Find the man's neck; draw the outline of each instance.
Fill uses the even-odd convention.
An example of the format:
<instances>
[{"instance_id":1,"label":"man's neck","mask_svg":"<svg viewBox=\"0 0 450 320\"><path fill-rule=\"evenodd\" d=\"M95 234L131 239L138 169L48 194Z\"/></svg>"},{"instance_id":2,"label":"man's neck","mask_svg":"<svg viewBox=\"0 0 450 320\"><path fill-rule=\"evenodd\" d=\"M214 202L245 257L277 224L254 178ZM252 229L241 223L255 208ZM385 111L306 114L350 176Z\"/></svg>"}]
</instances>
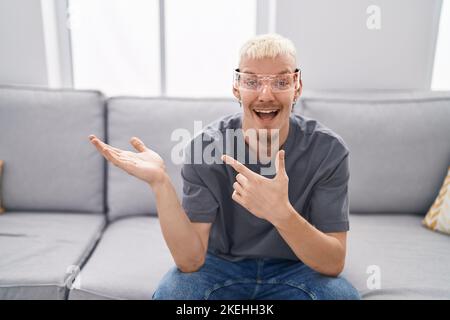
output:
<instances>
[{"instance_id":1,"label":"man's neck","mask_svg":"<svg viewBox=\"0 0 450 320\"><path fill-rule=\"evenodd\" d=\"M288 123L284 126L278 130L260 130L262 131L257 130L257 141L254 141L254 139L250 139L251 135L246 133L248 129L254 130L254 128L247 128L244 121L242 126L242 130L244 131L245 142L249 147L249 149L255 153L259 161L264 160L266 161L272 158L279 151L286 141L288 137L290 124L288 120Z\"/></svg>"}]
</instances>

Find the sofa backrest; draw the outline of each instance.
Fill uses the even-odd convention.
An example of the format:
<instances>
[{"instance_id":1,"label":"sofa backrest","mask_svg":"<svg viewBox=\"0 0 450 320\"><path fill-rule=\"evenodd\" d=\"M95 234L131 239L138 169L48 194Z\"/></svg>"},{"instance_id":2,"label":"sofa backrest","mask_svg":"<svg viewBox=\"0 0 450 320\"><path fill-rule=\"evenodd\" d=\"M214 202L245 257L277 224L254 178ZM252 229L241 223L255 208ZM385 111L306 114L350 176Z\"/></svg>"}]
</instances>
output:
<instances>
[{"instance_id":1,"label":"sofa backrest","mask_svg":"<svg viewBox=\"0 0 450 320\"><path fill-rule=\"evenodd\" d=\"M171 153L181 140L172 136L176 129L183 129L191 134L220 117L241 110L234 99L143 98L129 97L110 98L106 104L101 93L95 91L53 90L5 86L0 86L0 159L4 160L3 191L4 206L10 211L50 211L105 212L105 192L110 220L130 215L148 214L156 215L156 206L153 194L143 182L106 163L86 138L92 133L120 148L133 150L128 140L136 135L164 158L179 197L182 193L181 164L173 162ZM349 188L351 212L425 213L434 200L450 163L450 92L354 93L334 93L310 92L304 94L295 109L297 113L317 120L333 130L343 138L350 150L350 179ZM195 129L193 121L201 121Z\"/></svg>"},{"instance_id":2,"label":"sofa backrest","mask_svg":"<svg viewBox=\"0 0 450 320\"><path fill-rule=\"evenodd\" d=\"M199 132L194 132L194 122L198 121L197 125L200 130L208 124L222 116L240 111L239 105L235 100L227 99L195 99L116 97L107 100L107 139L109 144L122 149L135 151L128 141L133 136L137 136L151 149L158 153L165 161L167 169L180 199L182 195L181 163L172 161L172 151L178 149L182 141L177 133L183 130L192 136ZM129 175L115 166L108 163L107 192L108 216L110 220L131 215L143 215L147 214L156 215L156 205L153 193L150 188L142 181Z\"/></svg>"},{"instance_id":3,"label":"sofa backrest","mask_svg":"<svg viewBox=\"0 0 450 320\"><path fill-rule=\"evenodd\" d=\"M52 90L0 86L0 159L4 160L3 184L3 194L4 206L7 210L20 211L104 212L104 182L105 162L88 140L88 135L92 133L104 139L105 134L104 99L101 93L92 91Z\"/></svg>"},{"instance_id":4,"label":"sofa backrest","mask_svg":"<svg viewBox=\"0 0 450 320\"><path fill-rule=\"evenodd\" d=\"M334 131L342 137L349 147L350 178L349 187L350 211L355 212L417 213L422 214L426 212L436 197L450 163L450 92L355 93L355 94L310 92L304 95L295 111L304 116L314 118Z\"/></svg>"}]
</instances>

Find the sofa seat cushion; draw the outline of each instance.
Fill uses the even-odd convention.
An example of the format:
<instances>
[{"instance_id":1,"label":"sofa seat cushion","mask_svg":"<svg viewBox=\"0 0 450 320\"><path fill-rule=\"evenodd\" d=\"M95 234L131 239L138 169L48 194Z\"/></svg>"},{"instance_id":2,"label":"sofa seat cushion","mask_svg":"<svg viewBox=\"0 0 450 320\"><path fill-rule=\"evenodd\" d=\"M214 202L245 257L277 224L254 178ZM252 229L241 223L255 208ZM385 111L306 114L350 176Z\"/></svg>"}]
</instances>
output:
<instances>
[{"instance_id":1,"label":"sofa seat cushion","mask_svg":"<svg viewBox=\"0 0 450 320\"><path fill-rule=\"evenodd\" d=\"M363 214L351 213L350 218L350 230L348 238L346 266L343 274L358 290L364 299L450 299L450 236L434 232L424 227L421 223L423 216L410 214ZM380 289L374 288L372 282L375 270L379 271ZM370 276L369 285L366 283Z\"/></svg>"},{"instance_id":2,"label":"sofa seat cushion","mask_svg":"<svg viewBox=\"0 0 450 320\"><path fill-rule=\"evenodd\" d=\"M60 212L51 213L35 212L7 212L0 216L0 300L5 299L65 299L68 292L67 288L91 252L101 234L106 220L104 214L87 214Z\"/></svg>"},{"instance_id":3,"label":"sofa seat cushion","mask_svg":"<svg viewBox=\"0 0 450 320\"><path fill-rule=\"evenodd\" d=\"M450 237L430 231L421 225L422 216L403 214L361 214L351 213L350 218L350 228L346 266L343 274L358 290L364 299L450 299L450 258L448 254L450 247ZM75 286L70 292L69 299L150 299L161 278L174 264L161 233L158 218L147 216L120 219L114 222L108 227L93 254L79 275L79 287ZM371 275L366 272L371 265L380 269L380 289L371 289L367 287L367 280Z\"/></svg>"},{"instance_id":4,"label":"sofa seat cushion","mask_svg":"<svg viewBox=\"0 0 450 320\"><path fill-rule=\"evenodd\" d=\"M70 291L69 299L150 299L160 279L174 264L172 258L163 238L159 224L158 218L150 216L135 216L116 220L108 226L92 256L82 270L76 281L77 285Z\"/></svg>"}]
</instances>

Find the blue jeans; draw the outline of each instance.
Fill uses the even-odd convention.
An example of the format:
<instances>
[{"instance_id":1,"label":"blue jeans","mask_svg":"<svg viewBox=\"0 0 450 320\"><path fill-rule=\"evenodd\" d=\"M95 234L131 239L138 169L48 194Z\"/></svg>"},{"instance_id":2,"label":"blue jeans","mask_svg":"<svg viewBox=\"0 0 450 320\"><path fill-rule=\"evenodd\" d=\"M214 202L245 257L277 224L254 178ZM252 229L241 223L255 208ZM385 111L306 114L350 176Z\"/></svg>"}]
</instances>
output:
<instances>
[{"instance_id":1,"label":"blue jeans","mask_svg":"<svg viewBox=\"0 0 450 320\"><path fill-rule=\"evenodd\" d=\"M206 260L204 264L198 271L190 273L183 273L175 266L167 272L161 280L153 296L157 300L253 300L305 300L360 299L359 293L344 277L329 277L318 273L301 262L283 259L264 258L248 259L236 262L231 262L207 252Z\"/></svg>"}]
</instances>

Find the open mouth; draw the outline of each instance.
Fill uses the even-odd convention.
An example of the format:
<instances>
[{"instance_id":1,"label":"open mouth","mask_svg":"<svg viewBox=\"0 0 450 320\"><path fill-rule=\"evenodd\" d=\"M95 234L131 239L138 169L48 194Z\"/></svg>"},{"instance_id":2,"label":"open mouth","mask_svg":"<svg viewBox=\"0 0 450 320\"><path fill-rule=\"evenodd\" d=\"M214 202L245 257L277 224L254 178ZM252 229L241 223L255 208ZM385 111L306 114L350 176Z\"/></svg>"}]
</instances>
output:
<instances>
[{"instance_id":1,"label":"open mouth","mask_svg":"<svg viewBox=\"0 0 450 320\"><path fill-rule=\"evenodd\" d=\"M268 121L273 120L278 114L280 110L278 109L253 109L253 111L261 120Z\"/></svg>"}]
</instances>

